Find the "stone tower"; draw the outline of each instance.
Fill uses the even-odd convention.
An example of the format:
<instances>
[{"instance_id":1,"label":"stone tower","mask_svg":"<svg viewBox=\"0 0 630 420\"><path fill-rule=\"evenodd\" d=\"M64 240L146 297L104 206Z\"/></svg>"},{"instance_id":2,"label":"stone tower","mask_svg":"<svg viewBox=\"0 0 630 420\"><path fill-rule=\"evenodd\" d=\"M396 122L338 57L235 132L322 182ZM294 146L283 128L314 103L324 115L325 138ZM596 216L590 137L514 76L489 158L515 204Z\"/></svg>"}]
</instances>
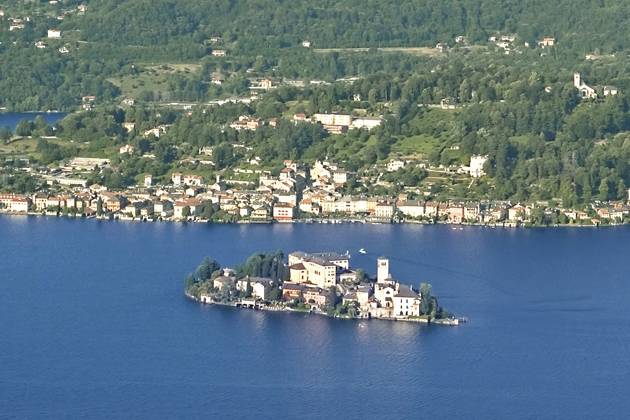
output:
<instances>
[{"instance_id":1,"label":"stone tower","mask_svg":"<svg viewBox=\"0 0 630 420\"><path fill-rule=\"evenodd\" d=\"M574 83L574 87L578 89L582 86L581 76L579 72L575 72L573 76Z\"/></svg>"},{"instance_id":2,"label":"stone tower","mask_svg":"<svg viewBox=\"0 0 630 420\"><path fill-rule=\"evenodd\" d=\"M377 260L377 283L383 283L390 277L389 268L389 261L387 258L383 257L379 257Z\"/></svg>"}]
</instances>

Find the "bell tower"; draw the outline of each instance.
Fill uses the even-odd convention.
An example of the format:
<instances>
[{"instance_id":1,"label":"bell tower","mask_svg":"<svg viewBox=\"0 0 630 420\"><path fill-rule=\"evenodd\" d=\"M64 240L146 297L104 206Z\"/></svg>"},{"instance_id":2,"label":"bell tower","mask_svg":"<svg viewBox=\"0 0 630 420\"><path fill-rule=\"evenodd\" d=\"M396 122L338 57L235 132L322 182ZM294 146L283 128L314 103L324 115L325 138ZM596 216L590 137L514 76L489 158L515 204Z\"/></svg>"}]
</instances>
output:
<instances>
[{"instance_id":1,"label":"bell tower","mask_svg":"<svg viewBox=\"0 0 630 420\"><path fill-rule=\"evenodd\" d=\"M379 257L377 260L377 283L384 283L389 277L390 279L389 266L389 261L387 258L383 257Z\"/></svg>"},{"instance_id":2,"label":"bell tower","mask_svg":"<svg viewBox=\"0 0 630 420\"><path fill-rule=\"evenodd\" d=\"M581 76L579 72L575 72L573 76L574 86L575 88L579 89L581 86L582 85Z\"/></svg>"}]
</instances>

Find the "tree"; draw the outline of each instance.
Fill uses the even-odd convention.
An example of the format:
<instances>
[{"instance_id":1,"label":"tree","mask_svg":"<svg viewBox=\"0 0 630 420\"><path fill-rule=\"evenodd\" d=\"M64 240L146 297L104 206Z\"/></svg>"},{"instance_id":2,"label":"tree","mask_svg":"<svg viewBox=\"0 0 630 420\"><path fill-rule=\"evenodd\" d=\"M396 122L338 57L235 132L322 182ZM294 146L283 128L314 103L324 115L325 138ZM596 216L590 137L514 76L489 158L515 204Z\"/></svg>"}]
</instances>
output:
<instances>
[{"instance_id":1,"label":"tree","mask_svg":"<svg viewBox=\"0 0 630 420\"><path fill-rule=\"evenodd\" d=\"M213 259L209 257L205 257L197 268L195 272L195 278L199 281L210 279L214 272L219 271L221 267L218 262Z\"/></svg>"},{"instance_id":2,"label":"tree","mask_svg":"<svg viewBox=\"0 0 630 420\"><path fill-rule=\"evenodd\" d=\"M430 312L431 308L432 288L430 284L426 283L420 283L421 306L421 314L427 314Z\"/></svg>"},{"instance_id":3,"label":"tree","mask_svg":"<svg viewBox=\"0 0 630 420\"><path fill-rule=\"evenodd\" d=\"M16 134L16 135L24 137L26 136L30 136L32 132L33 128L33 125L31 121L27 120L20 120L17 125L15 130Z\"/></svg>"}]
</instances>

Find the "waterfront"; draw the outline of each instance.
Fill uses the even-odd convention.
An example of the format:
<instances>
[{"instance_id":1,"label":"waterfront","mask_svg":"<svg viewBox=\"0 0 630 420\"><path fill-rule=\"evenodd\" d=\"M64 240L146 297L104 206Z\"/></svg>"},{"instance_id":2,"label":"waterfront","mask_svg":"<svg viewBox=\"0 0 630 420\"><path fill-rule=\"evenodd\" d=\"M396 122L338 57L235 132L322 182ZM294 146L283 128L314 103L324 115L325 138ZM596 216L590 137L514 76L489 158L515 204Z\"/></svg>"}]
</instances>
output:
<instances>
[{"instance_id":1,"label":"waterfront","mask_svg":"<svg viewBox=\"0 0 630 420\"><path fill-rule=\"evenodd\" d=\"M37 116L42 116L48 124L54 124L56 123L67 115L66 113L56 112L0 112L0 127L8 127L12 131L14 131L18 123L23 120L34 121Z\"/></svg>"},{"instance_id":2,"label":"waterfront","mask_svg":"<svg viewBox=\"0 0 630 420\"><path fill-rule=\"evenodd\" d=\"M454 418L617 418L625 416L630 404L621 394L630 383L630 336L628 227L601 229L496 229L472 227L454 230L447 226L393 225L224 225L108 222L15 216L0 218L0 258L5 272L0 281L0 318L4 327L0 342L0 415L21 418L78 417L101 418L169 418L178 417L255 418L295 417L394 418L429 417ZM472 320L461 328L428 328L422 325L382 321L352 322L298 314L246 311L195 304L182 296L183 278L206 254L232 265L255 251L283 249L327 250L332 242L337 251L351 250L355 264L368 267L380 253L391 257L393 275L410 282L430 281L443 306ZM357 254L358 248L367 248L368 255Z\"/></svg>"}]
</instances>

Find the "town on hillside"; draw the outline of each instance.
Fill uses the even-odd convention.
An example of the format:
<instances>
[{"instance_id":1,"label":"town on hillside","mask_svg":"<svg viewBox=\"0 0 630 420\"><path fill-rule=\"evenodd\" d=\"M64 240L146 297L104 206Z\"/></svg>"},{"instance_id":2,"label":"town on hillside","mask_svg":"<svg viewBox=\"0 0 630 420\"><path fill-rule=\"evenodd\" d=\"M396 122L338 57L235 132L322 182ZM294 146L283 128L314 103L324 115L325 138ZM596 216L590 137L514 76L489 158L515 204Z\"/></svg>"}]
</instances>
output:
<instances>
[{"instance_id":1,"label":"town on hillside","mask_svg":"<svg viewBox=\"0 0 630 420\"><path fill-rule=\"evenodd\" d=\"M439 306L437 298L432 295L431 284L421 283L418 288L395 279L390 272L390 259L380 256L376 261L376 278L370 278L363 269L351 267L349 253L325 252L312 253L295 251L289 254L286 263L282 253L270 254L254 254L241 266L235 269L222 267L216 262L207 258L200 265L186 280L186 295L204 304L219 304L247 308L271 310L304 311L342 318L404 320L420 322L431 322L456 325L462 320L454 317Z\"/></svg>"},{"instance_id":2,"label":"town on hillside","mask_svg":"<svg viewBox=\"0 0 630 420\"><path fill-rule=\"evenodd\" d=\"M523 203L507 201L439 201L414 191L375 196L347 193L350 183L380 184L391 188L392 183L381 179L390 174L418 164L410 161L392 160L385 165L376 168L372 175L357 180L356 175L339 164L326 160L318 160L310 165L287 159L277 175L254 166L242 170L255 177L253 181L242 181L222 178L219 174L210 182L202 176L183 172L173 172L168 183L156 183L150 173L144 176L141 184L121 190L112 190L100 184L88 184L88 177L111 167L110 159L75 157L56 170L45 170L38 175L51 189L31 194L0 193L0 213L100 218L145 221L238 222L242 223L297 222L332 222L347 221L381 223L404 222L429 223L478 224L497 226L511 226L553 224L597 225L625 223L630 217L629 201L592 203L588 209L578 210L551 204L547 202ZM457 169L473 179L483 176L487 156L471 156L470 165Z\"/></svg>"}]
</instances>

